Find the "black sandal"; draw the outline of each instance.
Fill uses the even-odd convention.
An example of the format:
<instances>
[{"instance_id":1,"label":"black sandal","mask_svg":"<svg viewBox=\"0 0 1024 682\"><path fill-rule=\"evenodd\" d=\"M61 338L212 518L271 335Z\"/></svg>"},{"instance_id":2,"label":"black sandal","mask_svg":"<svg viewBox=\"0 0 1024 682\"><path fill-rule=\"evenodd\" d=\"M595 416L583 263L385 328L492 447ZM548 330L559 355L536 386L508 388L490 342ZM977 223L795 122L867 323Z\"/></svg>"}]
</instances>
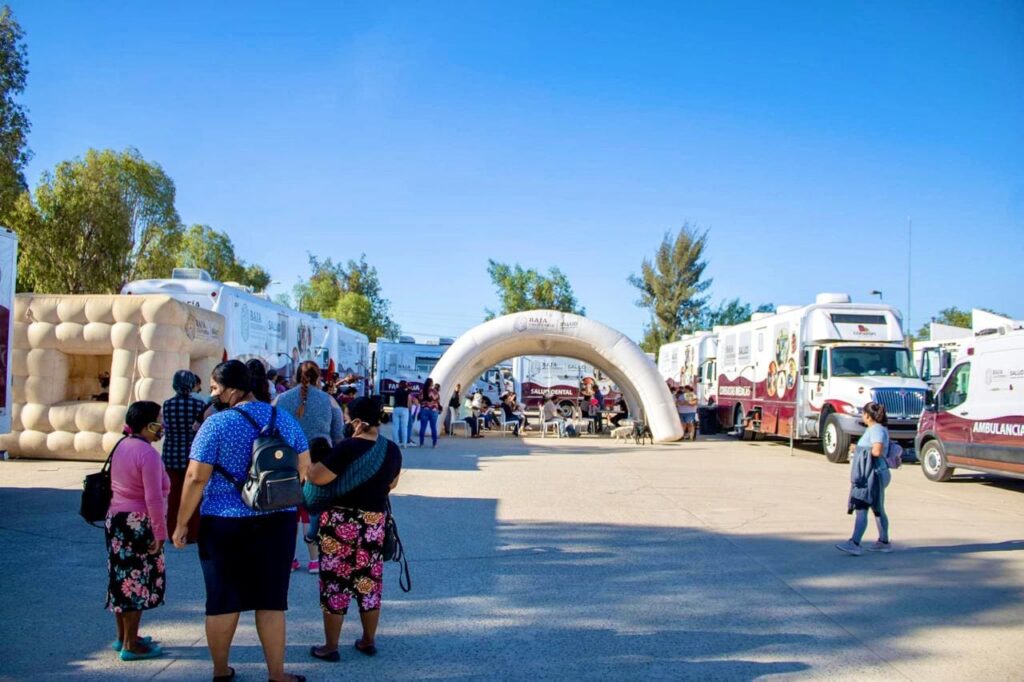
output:
<instances>
[{"instance_id":1,"label":"black sandal","mask_svg":"<svg viewBox=\"0 0 1024 682\"><path fill-rule=\"evenodd\" d=\"M377 653L377 649L374 644L368 645L362 645L362 638L356 640L354 644L354 648L361 653L367 656L375 656Z\"/></svg>"},{"instance_id":2,"label":"black sandal","mask_svg":"<svg viewBox=\"0 0 1024 682\"><path fill-rule=\"evenodd\" d=\"M316 659L328 662L340 662L340 653L336 650L326 653L318 653L319 646L314 646L310 648L310 655Z\"/></svg>"},{"instance_id":3,"label":"black sandal","mask_svg":"<svg viewBox=\"0 0 1024 682\"><path fill-rule=\"evenodd\" d=\"M291 676L293 682L306 682L306 677L302 675L290 673L285 673ZM268 682L275 682L272 680L268 680Z\"/></svg>"},{"instance_id":4,"label":"black sandal","mask_svg":"<svg viewBox=\"0 0 1024 682\"><path fill-rule=\"evenodd\" d=\"M227 682L234 679L236 675L236 671L231 667L229 666L230 673L226 675L214 676L212 677L213 682Z\"/></svg>"}]
</instances>

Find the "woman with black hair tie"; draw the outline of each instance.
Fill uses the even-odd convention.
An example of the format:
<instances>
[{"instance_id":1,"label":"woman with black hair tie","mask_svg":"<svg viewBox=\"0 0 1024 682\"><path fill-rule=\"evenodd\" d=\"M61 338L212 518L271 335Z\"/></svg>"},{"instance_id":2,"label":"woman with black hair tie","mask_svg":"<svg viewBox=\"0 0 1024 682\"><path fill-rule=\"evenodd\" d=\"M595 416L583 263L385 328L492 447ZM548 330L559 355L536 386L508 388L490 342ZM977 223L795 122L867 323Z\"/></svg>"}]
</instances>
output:
<instances>
[{"instance_id":1,"label":"woman with black hair tie","mask_svg":"<svg viewBox=\"0 0 1024 682\"><path fill-rule=\"evenodd\" d=\"M291 682L305 678L284 672L285 640L285 615L296 531L296 507L268 512L256 512L243 502L240 492L224 472L239 482L248 475L254 438L271 421L272 409L278 434L299 454L299 476L304 479L310 463L307 441L299 425L290 415L254 398L251 371L238 360L223 362L214 369L211 380L212 402L221 408L204 423L194 439L173 540L177 548L185 547L188 519L201 501L200 516L199 553L206 589L206 636L214 668L214 680L232 680L236 672L228 665L231 643L242 611L255 611L255 622L271 682Z\"/></svg>"},{"instance_id":2,"label":"woman with black hair tie","mask_svg":"<svg viewBox=\"0 0 1024 682\"><path fill-rule=\"evenodd\" d=\"M258 359L251 359L246 362L246 366L249 370L252 380L252 393L256 400L265 403L272 403L272 397L270 391L270 384L264 363Z\"/></svg>"},{"instance_id":3,"label":"woman with black hair tie","mask_svg":"<svg viewBox=\"0 0 1024 682\"><path fill-rule=\"evenodd\" d=\"M889 445L888 422L885 407L877 402L869 402L864 406L862 418L867 428L856 444L854 459L851 465L851 490L848 506L848 513L856 513L852 538L835 546L838 550L859 557L863 552L861 541L866 530L868 508L874 512L879 540L866 549L876 552L887 553L892 551L889 535L889 520L884 506L885 490L891 480L891 473L886 458Z\"/></svg>"},{"instance_id":4,"label":"woman with black hair tie","mask_svg":"<svg viewBox=\"0 0 1024 682\"><path fill-rule=\"evenodd\" d=\"M137 661L161 656L164 652L148 637L139 637L138 632L143 611L163 605L166 586L163 544L168 537L165 515L170 482L159 453L152 445L163 437L163 426L160 419L161 406L155 402L139 401L129 405L126 416L125 437L115 446L110 467L112 498L105 524L109 573L107 605L115 615L117 623L117 638L111 647L120 654L121 661Z\"/></svg>"}]
</instances>

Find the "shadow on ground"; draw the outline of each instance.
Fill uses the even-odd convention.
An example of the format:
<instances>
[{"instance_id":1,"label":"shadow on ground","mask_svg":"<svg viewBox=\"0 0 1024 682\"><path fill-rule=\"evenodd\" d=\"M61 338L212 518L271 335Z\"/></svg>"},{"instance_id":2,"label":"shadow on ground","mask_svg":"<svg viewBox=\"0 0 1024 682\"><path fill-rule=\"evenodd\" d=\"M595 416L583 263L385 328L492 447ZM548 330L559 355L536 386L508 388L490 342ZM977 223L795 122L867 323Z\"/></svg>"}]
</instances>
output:
<instances>
[{"instance_id":1,"label":"shadow on ground","mask_svg":"<svg viewBox=\"0 0 1024 682\"><path fill-rule=\"evenodd\" d=\"M1020 626L1006 606L1020 602L1023 590L999 553L1022 549L1022 541L916 548L890 555L852 559L835 552L828 543L792 539L782 535L730 536L687 527L651 527L633 523L625 511L620 525L499 523L496 500L395 496L394 505L411 563L414 592L401 594L392 565L388 569L380 645L382 654L375 659L345 657L346 673L403 679L444 678L754 679L781 673L850 674L867 664L869 674L893 673L870 650L884 652L889 660L908 660L922 654L899 649L899 638L931 626ZM106 575L102 531L87 527L77 516L77 491L1 488L0 507L6 511L0 527L0 617L6 628L0 643L1 674L15 679L103 671L113 618L102 610ZM108 676L202 679L208 675L202 632L202 581L194 549L168 552L169 604L146 615L147 627L178 637L166 659L131 665L112 663ZM343 669L310 662L305 651L320 633L313 577L297 574L293 577L289 657L296 671L320 678L338 676ZM260 674L260 654L251 639L234 653L251 673ZM348 642L358 634L349 622L342 640Z\"/></svg>"}]
</instances>

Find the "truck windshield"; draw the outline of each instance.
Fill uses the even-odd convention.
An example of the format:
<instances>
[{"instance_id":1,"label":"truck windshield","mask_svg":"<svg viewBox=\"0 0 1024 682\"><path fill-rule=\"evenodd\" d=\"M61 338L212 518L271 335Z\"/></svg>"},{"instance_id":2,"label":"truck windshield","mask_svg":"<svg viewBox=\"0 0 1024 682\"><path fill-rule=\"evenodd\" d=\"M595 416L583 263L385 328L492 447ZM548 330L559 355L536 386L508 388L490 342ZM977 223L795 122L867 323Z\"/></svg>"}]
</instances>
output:
<instances>
[{"instance_id":1,"label":"truck windshield","mask_svg":"<svg viewBox=\"0 0 1024 682\"><path fill-rule=\"evenodd\" d=\"M912 364L908 350L904 348L880 347L842 347L832 349L831 356L832 376L887 376L913 378L917 376Z\"/></svg>"}]
</instances>

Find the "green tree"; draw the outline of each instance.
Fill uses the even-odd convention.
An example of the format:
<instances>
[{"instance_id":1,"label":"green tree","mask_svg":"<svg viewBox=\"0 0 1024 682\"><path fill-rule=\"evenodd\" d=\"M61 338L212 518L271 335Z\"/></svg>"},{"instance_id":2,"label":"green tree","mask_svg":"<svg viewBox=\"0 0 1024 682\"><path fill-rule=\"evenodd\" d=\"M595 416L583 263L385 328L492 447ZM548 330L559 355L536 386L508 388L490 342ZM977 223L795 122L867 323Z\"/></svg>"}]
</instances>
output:
<instances>
[{"instance_id":1,"label":"green tree","mask_svg":"<svg viewBox=\"0 0 1024 682\"><path fill-rule=\"evenodd\" d=\"M259 265L248 265L237 258L232 240L226 233L214 229L206 225L197 224L192 226L183 234L176 262L177 267L199 268L207 271L214 279L224 282L237 282L250 287L255 291L264 291L271 282L271 275Z\"/></svg>"},{"instance_id":2,"label":"green tree","mask_svg":"<svg viewBox=\"0 0 1024 682\"><path fill-rule=\"evenodd\" d=\"M14 99L24 91L28 72L27 50L23 41L24 33L6 4L0 12L0 216L6 216L14 209L17 199L27 188L23 170L32 156L27 147L27 137L30 130L30 124L25 108Z\"/></svg>"},{"instance_id":3,"label":"green tree","mask_svg":"<svg viewBox=\"0 0 1024 682\"><path fill-rule=\"evenodd\" d=\"M170 271L179 248L182 229L174 205L175 185L158 165L145 161L135 149L122 152L89 150L84 158L60 163L53 173L45 173L35 192L34 200L25 192L18 199L8 219L10 226L18 233L22 255L18 263L24 276L19 278L19 287L49 293L117 293L128 280L164 276Z\"/></svg>"},{"instance_id":4,"label":"green tree","mask_svg":"<svg viewBox=\"0 0 1024 682\"><path fill-rule=\"evenodd\" d=\"M645 330L641 346L647 352L657 352L661 345L674 341L700 328L702 314L708 302L708 297L702 295L710 287L712 279L702 279L707 263L703 256L708 237L707 231L701 232L686 222L674 236L666 232L652 260L644 258L639 275L631 275L627 281L641 292L637 305L650 311L651 319Z\"/></svg>"},{"instance_id":5,"label":"green tree","mask_svg":"<svg viewBox=\"0 0 1024 682\"><path fill-rule=\"evenodd\" d=\"M554 310L584 315L586 309L579 305L569 281L565 274L557 267L551 267L545 276L535 269L524 269L518 263L513 266L488 260L488 273L498 292L501 304L500 310L496 313L487 308L485 319L492 319L497 316L518 312L541 309Z\"/></svg>"},{"instance_id":6,"label":"green tree","mask_svg":"<svg viewBox=\"0 0 1024 682\"><path fill-rule=\"evenodd\" d=\"M397 338L400 331L390 314L390 302L384 297L376 268L367 263L364 253L358 261L351 259L344 265L334 263L331 258L323 259L310 255L309 260L312 273L310 278L295 287L294 296L299 306L299 310L317 312L326 317L335 319L350 328L365 334L370 340Z\"/></svg>"},{"instance_id":7,"label":"green tree","mask_svg":"<svg viewBox=\"0 0 1024 682\"><path fill-rule=\"evenodd\" d=\"M741 302L738 297L727 301L721 301L717 307L705 306L701 313L699 328L703 330L710 330L716 326L729 326L748 321L754 312L775 312L775 306L771 304L762 304L753 310L751 304Z\"/></svg>"}]
</instances>

